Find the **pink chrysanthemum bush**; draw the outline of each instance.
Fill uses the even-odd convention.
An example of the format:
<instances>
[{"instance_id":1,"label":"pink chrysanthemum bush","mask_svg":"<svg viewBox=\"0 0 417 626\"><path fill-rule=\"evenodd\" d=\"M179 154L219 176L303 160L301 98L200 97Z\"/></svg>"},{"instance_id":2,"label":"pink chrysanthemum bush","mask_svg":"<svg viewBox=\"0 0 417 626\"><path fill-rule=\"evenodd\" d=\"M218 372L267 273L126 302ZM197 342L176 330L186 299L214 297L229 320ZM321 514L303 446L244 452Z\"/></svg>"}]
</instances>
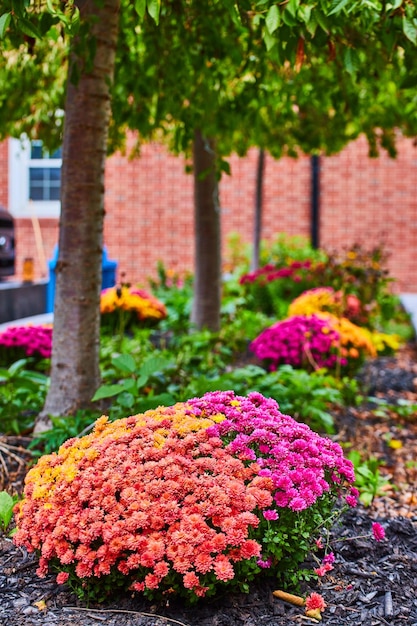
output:
<instances>
[{"instance_id":1,"label":"pink chrysanthemum bush","mask_svg":"<svg viewBox=\"0 0 417 626\"><path fill-rule=\"evenodd\" d=\"M325 368L329 370L341 370L353 372L359 368L365 358L376 356L376 350L368 332L352 323L346 318L339 318L329 313L319 312L311 315L296 315L276 323L263 331L250 345L252 352L271 370L275 370L279 365L288 364L294 367L310 370Z\"/></svg>"},{"instance_id":2,"label":"pink chrysanthemum bush","mask_svg":"<svg viewBox=\"0 0 417 626\"><path fill-rule=\"evenodd\" d=\"M329 324L328 320L322 318L317 315L302 315L291 317L276 323L262 331L258 337L250 343L250 349L260 360L265 362L270 370L275 370L280 364L289 364L296 368L303 367L310 370L316 367L332 369L336 366L338 358L336 346L339 344L340 334Z\"/></svg>"},{"instance_id":3,"label":"pink chrysanthemum bush","mask_svg":"<svg viewBox=\"0 0 417 626\"><path fill-rule=\"evenodd\" d=\"M40 555L38 574L44 577L49 570L57 572L58 583L69 581L77 592L99 599L118 588L141 592L150 598L172 592L193 601L226 586L247 590L250 581L266 569L282 580L289 576L302 577L300 565L313 547L317 536L329 522L334 507L340 496L352 505L353 465L344 457L340 446L280 412L276 402L255 392L244 398L228 391L208 393L202 397L111 422L101 417L89 435L68 440L56 453L42 457L27 475L23 499L15 508L17 528L14 543Z\"/></svg>"},{"instance_id":4,"label":"pink chrysanthemum bush","mask_svg":"<svg viewBox=\"0 0 417 626\"><path fill-rule=\"evenodd\" d=\"M28 325L26 326L10 326L0 334L0 362L7 365L21 358L34 357L37 359L48 359L51 357L52 345L52 326L42 325Z\"/></svg>"}]
</instances>

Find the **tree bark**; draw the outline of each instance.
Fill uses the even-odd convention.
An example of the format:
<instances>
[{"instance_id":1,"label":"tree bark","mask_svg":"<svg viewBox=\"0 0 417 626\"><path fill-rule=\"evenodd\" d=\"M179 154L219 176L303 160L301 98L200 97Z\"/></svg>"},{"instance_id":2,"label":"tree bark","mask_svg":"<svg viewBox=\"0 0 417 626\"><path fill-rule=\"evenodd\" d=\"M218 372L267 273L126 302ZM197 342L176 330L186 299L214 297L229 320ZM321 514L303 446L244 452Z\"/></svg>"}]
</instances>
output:
<instances>
[{"instance_id":1,"label":"tree bark","mask_svg":"<svg viewBox=\"0 0 417 626\"><path fill-rule=\"evenodd\" d=\"M92 0L79 0L81 24L89 23L88 42L79 37L71 43L68 85L66 99L63 153L61 201L61 213L59 229L59 254L56 269L53 346L51 361L51 382L44 407L35 424L35 433L50 427L50 415L71 415L79 408L88 406L100 382L99 359L100 327L99 301L101 287L104 208L104 172L107 148L107 138L110 115L110 87L113 75L119 16L119 0L107 0L97 4ZM91 44L95 39L95 54L88 59Z\"/></svg>"},{"instance_id":2,"label":"tree bark","mask_svg":"<svg viewBox=\"0 0 417 626\"><path fill-rule=\"evenodd\" d=\"M191 321L199 329L206 328L214 332L220 330L221 276L221 242L219 198L215 148L213 140L205 138L200 131L196 131L193 148L194 173L195 235L195 261L194 294Z\"/></svg>"},{"instance_id":3,"label":"tree bark","mask_svg":"<svg viewBox=\"0 0 417 626\"><path fill-rule=\"evenodd\" d=\"M253 247L251 266L251 271L255 271L259 268L260 254L260 248L262 232L263 204L263 189L265 165L265 151L260 148L258 155L258 159L256 177L255 209L254 220Z\"/></svg>"}]
</instances>

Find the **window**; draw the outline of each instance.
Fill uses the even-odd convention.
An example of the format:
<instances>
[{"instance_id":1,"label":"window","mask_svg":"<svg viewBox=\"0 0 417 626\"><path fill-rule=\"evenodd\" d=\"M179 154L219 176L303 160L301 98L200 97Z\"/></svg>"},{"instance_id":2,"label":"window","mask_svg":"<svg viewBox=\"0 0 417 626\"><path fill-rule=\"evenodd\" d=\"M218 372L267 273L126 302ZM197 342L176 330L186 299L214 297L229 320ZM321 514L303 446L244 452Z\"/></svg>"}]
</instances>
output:
<instances>
[{"instance_id":1,"label":"window","mask_svg":"<svg viewBox=\"0 0 417 626\"><path fill-rule=\"evenodd\" d=\"M30 217L34 215L41 218L54 217L59 217L60 209L61 166L62 162L61 148L52 154L43 149L42 142L38 141L21 140L11 139L9 143L9 209L14 217Z\"/></svg>"},{"instance_id":2,"label":"window","mask_svg":"<svg viewBox=\"0 0 417 626\"><path fill-rule=\"evenodd\" d=\"M33 201L60 201L61 154L61 148L51 155L44 150L40 141L31 141L31 150L29 172L29 199Z\"/></svg>"}]
</instances>

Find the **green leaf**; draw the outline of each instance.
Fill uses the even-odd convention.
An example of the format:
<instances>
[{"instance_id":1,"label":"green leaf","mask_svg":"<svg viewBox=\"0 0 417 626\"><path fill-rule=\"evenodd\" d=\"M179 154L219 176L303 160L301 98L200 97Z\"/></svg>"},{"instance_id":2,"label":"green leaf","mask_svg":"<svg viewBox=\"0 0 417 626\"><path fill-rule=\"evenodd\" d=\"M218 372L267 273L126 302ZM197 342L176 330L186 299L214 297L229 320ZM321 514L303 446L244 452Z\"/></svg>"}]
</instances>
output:
<instances>
[{"instance_id":1,"label":"green leaf","mask_svg":"<svg viewBox=\"0 0 417 626\"><path fill-rule=\"evenodd\" d=\"M280 22L280 15L278 7L276 5L272 5L268 11L266 18L266 24L269 34L273 34L278 27Z\"/></svg>"},{"instance_id":2,"label":"green leaf","mask_svg":"<svg viewBox=\"0 0 417 626\"><path fill-rule=\"evenodd\" d=\"M133 378L129 378L122 381L121 386L123 390L124 391L126 391L130 392L135 390L136 386L136 382Z\"/></svg>"},{"instance_id":3,"label":"green leaf","mask_svg":"<svg viewBox=\"0 0 417 626\"><path fill-rule=\"evenodd\" d=\"M344 54L344 66L346 70L349 74L354 74L356 70L356 66L355 57L353 50L349 48L347 48Z\"/></svg>"},{"instance_id":4,"label":"green leaf","mask_svg":"<svg viewBox=\"0 0 417 626\"><path fill-rule=\"evenodd\" d=\"M72 18L67 27L67 32L71 34L71 35L75 35L79 32L81 22L80 21L80 12L77 6L75 9Z\"/></svg>"},{"instance_id":5,"label":"green leaf","mask_svg":"<svg viewBox=\"0 0 417 626\"><path fill-rule=\"evenodd\" d=\"M161 0L147 0L147 9L149 14L154 20L157 25L159 24L159 17L161 2Z\"/></svg>"},{"instance_id":6,"label":"green leaf","mask_svg":"<svg viewBox=\"0 0 417 626\"><path fill-rule=\"evenodd\" d=\"M140 375L144 375L149 377L151 375L157 372L165 369L170 366L172 362L166 358L157 356L158 357L151 357L144 361L139 370Z\"/></svg>"},{"instance_id":7,"label":"green leaf","mask_svg":"<svg viewBox=\"0 0 417 626\"><path fill-rule=\"evenodd\" d=\"M0 494L0 518L3 523L3 529L5 530L9 524L11 520L13 512L14 502L13 498L6 492L2 491Z\"/></svg>"},{"instance_id":8,"label":"green leaf","mask_svg":"<svg viewBox=\"0 0 417 626\"><path fill-rule=\"evenodd\" d=\"M142 19L143 19L145 15L146 9L146 0L135 0L135 9L141 20Z\"/></svg>"},{"instance_id":9,"label":"green leaf","mask_svg":"<svg viewBox=\"0 0 417 626\"><path fill-rule=\"evenodd\" d=\"M403 2L403 0L393 0L395 1L391 3L387 3L385 8L386 12L388 12L392 10L395 10L401 6Z\"/></svg>"},{"instance_id":10,"label":"green leaf","mask_svg":"<svg viewBox=\"0 0 417 626\"><path fill-rule=\"evenodd\" d=\"M11 19L11 13L6 13L0 16L0 39L2 39L10 23Z\"/></svg>"},{"instance_id":11,"label":"green leaf","mask_svg":"<svg viewBox=\"0 0 417 626\"><path fill-rule=\"evenodd\" d=\"M319 11L315 10L314 13L314 17L318 24L321 28L327 35L330 31L329 22L326 16L324 15Z\"/></svg>"},{"instance_id":12,"label":"green leaf","mask_svg":"<svg viewBox=\"0 0 417 626\"><path fill-rule=\"evenodd\" d=\"M338 13L348 4L349 0L334 0L331 6L331 10L327 15L329 16Z\"/></svg>"},{"instance_id":13,"label":"green leaf","mask_svg":"<svg viewBox=\"0 0 417 626\"><path fill-rule=\"evenodd\" d=\"M269 51L274 47L276 43L276 38L271 35L267 29L264 29L263 33L263 37L266 47L267 51Z\"/></svg>"},{"instance_id":14,"label":"green leaf","mask_svg":"<svg viewBox=\"0 0 417 626\"><path fill-rule=\"evenodd\" d=\"M27 364L27 360L25 359L18 359L20 360L16 361L12 364L10 366L8 369L9 375L13 375L22 370Z\"/></svg>"},{"instance_id":15,"label":"green leaf","mask_svg":"<svg viewBox=\"0 0 417 626\"><path fill-rule=\"evenodd\" d=\"M175 403L175 399L169 393L163 393L155 396L149 396L143 399L140 403L140 411L142 412L147 410L156 408L159 406L170 406Z\"/></svg>"},{"instance_id":16,"label":"green leaf","mask_svg":"<svg viewBox=\"0 0 417 626\"><path fill-rule=\"evenodd\" d=\"M137 391L139 391L148 381L150 376L143 374L137 379L136 384Z\"/></svg>"},{"instance_id":17,"label":"green leaf","mask_svg":"<svg viewBox=\"0 0 417 626\"><path fill-rule=\"evenodd\" d=\"M310 23L312 14L312 6L310 5L303 5L299 7L298 16L307 26L307 29Z\"/></svg>"},{"instance_id":18,"label":"green leaf","mask_svg":"<svg viewBox=\"0 0 417 626\"><path fill-rule=\"evenodd\" d=\"M231 170L229 162L224 159L221 159L219 165L219 167L220 171L226 173L227 175L231 175Z\"/></svg>"},{"instance_id":19,"label":"green leaf","mask_svg":"<svg viewBox=\"0 0 417 626\"><path fill-rule=\"evenodd\" d=\"M300 3L299 4L299 0L289 0L288 5L287 3L286 11L287 11L294 17L296 17L298 8Z\"/></svg>"},{"instance_id":20,"label":"green leaf","mask_svg":"<svg viewBox=\"0 0 417 626\"><path fill-rule=\"evenodd\" d=\"M408 19L406 16L403 16L403 30L404 34L413 44L417 45L417 28L415 24L415 20Z\"/></svg>"},{"instance_id":21,"label":"green leaf","mask_svg":"<svg viewBox=\"0 0 417 626\"><path fill-rule=\"evenodd\" d=\"M120 370L125 372L132 373L136 371L137 367L134 358L129 354L124 354L116 357L112 360L112 364Z\"/></svg>"},{"instance_id":22,"label":"green leaf","mask_svg":"<svg viewBox=\"0 0 417 626\"><path fill-rule=\"evenodd\" d=\"M41 38L41 35L38 29L28 20L24 18L20 18L18 22L18 25L21 31L25 34L30 37L37 38Z\"/></svg>"},{"instance_id":23,"label":"green leaf","mask_svg":"<svg viewBox=\"0 0 417 626\"><path fill-rule=\"evenodd\" d=\"M102 399L106 398L113 397L123 392L124 389L122 385L118 384L111 385L103 385L97 390L92 398L92 402Z\"/></svg>"}]
</instances>

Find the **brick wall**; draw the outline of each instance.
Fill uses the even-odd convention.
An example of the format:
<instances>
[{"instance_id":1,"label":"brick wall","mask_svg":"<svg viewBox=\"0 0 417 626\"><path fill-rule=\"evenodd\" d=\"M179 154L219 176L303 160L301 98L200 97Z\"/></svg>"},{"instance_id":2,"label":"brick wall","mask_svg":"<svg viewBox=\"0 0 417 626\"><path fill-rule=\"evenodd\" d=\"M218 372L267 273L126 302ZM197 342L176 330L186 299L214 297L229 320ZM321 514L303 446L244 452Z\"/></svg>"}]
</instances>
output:
<instances>
[{"instance_id":1,"label":"brick wall","mask_svg":"<svg viewBox=\"0 0 417 626\"><path fill-rule=\"evenodd\" d=\"M356 141L338 155L321 159L320 244L329 250L340 249L359 243L366 248L382 244L390 254L389 263L391 275L396 278L396 291L417 293L417 275L414 258L417 248L417 149L410 140L400 139L399 154L395 161L383 154L377 159L368 159L366 140ZM194 253L193 234L193 177L185 173L184 159L169 156L161 146L153 144L143 146L140 158L130 160L118 154L109 158L106 171L105 220L105 242L110 258L119 261L119 277L127 281L145 283L148 275L154 275L157 261L162 259L166 267L177 271L192 270ZM267 156L265 174L263 238L270 239L280 232L309 237L310 232L311 163L309 158L274 160ZM232 176L222 178L220 192L224 256L228 255L227 238L230 233L238 233L243 241L250 242L253 223L257 158L257 151L253 150L245 159L231 158ZM17 270L20 274L24 257L33 256L37 277L45 273L41 257L51 258L53 249L58 239L58 226L56 220L41 220L44 253L37 248L33 222L18 219L16 223L17 233ZM7 194L4 190L7 155L3 143L0 147L0 171L0 202L7 206Z\"/></svg>"}]
</instances>

